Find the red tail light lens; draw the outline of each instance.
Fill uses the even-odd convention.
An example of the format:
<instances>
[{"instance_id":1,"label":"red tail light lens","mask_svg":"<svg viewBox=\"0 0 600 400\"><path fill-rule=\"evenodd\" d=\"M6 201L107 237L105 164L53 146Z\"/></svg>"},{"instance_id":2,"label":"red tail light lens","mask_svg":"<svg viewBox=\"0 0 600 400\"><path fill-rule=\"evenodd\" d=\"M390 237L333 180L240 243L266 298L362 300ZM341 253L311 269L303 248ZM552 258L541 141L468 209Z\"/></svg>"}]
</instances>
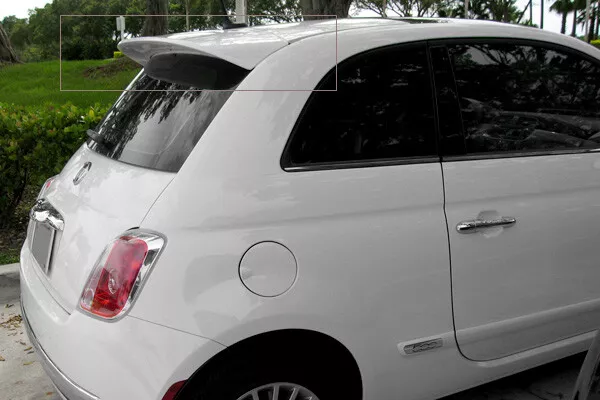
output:
<instances>
[{"instance_id":1,"label":"red tail light lens","mask_svg":"<svg viewBox=\"0 0 600 400\"><path fill-rule=\"evenodd\" d=\"M158 235L137 231L133 231L116 239L106 247L95 266L81 296L80 305L82 309L95 315L107 319L114 319L124 313L129 307L134 299L164 243L164 239Z\"/></svg>"},{"instance_id":2,"label":"red tail light lens","mask_svg":"<svg viewBox=\"0 0 600 400\"><path fill-rule=\"evenodd\" d=\"M174 383L167 391L161 400L174 400L179 392L186 382L187 381L181 381Z\"/></svg>"},{"instance_id":3,"label":"red tail light lens","mask_svg":"<svg viewBox=\"0 0 600 400\"><path fill-rule=\"evenodd\" d=\"M50 187L52 183L56 178L58 176L53 176L49 178L48 178L43 185L38 195L37 199L39 199L43 197L45 193Z\"/></svg>"}]
</instances>

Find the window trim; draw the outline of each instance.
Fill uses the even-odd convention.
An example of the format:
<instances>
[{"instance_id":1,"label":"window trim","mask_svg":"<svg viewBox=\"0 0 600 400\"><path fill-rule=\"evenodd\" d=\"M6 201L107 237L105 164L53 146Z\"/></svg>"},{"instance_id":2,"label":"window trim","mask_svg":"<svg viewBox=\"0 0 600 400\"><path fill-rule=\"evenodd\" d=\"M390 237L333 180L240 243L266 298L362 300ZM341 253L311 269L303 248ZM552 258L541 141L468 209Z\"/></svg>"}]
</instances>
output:
<instances>
[{"instance_id":1,"label":"window trim","mask_svg":"<svg viewBox=\"0 0 600 400\"><path fill-rule=\"evenodd\" d=\"M543 47L560 51L564 53L578 56L590 62L595 65L600 69L600 60L579 50L559 44L536 39L497 37L480 37L476 38L453 38L428 40L428 48L435 46L443 46L449 54L448 46L455 44L466 45L473 44L500 43ZM600 153L600 143L597 147L587 148L544 150L480 153L474 154L446 155L442 152L440 155L442 162L464 161L511 158L534 157L556 155L564 155L577 154L596 153ZM458 96L458 90L452 64L448 65L450 70L457 94ZM459 130L465 140L464 125L464 121ZM457 101L455 105L460 111L460 106ZM439 132L441 141L443 132ZM460 118L462 122L462 111L460 112Z\"/></svg>"},{"instance_id":2,"label":"window trim","mask_svg":"<svg viewBox=\"0 0 600 400\"><path fill-rule=\"evenodd\" d=\"M512 152L496 152L472 154L460 155L453 155L447 156L442 159L442 162L469 161L480 160L489 160L509 158L537 157L546 156L568 155L592 153L600 153L600 144L599 147L580 149L567 149L545 150L534 151Z\"/></svg>"},{"instance_id":3,"label":"window trim","mask_svg":"<svg viewBox=\"0 0 600 400\"><path fill-rule=\"evenodd\" d=\"M392 166L422 164L437 163L441 162L439 156L432 155L431 156L404 158L392 158L368 160L346 161L317 163L308 165L300 165L296 166L282 167L284 171L289 172L318 171L325 171L343 169L367 168Z\"/></svg>"},{"instance_id":4,"label":"window trim","mask_svg":"<svg viewBox=\"0 0 600 400\"><path fill-rule=\"evenodd\" d=\"M418 40L418 41L398 43L374 48L358 53L352 55L341 61L325 74L316 85L315 90L319 89L327 80L332 73L336 73L339 65L350 61L358 57L391 49L401 49L421 46L425 53L425 64L427 68L427 76L429 80L432 97L432 109L434 121L434 132L435 138L436 154L428 156L405 157L348 161L321 162L307 165L294 165L291 161L290 148L293 141L299 130L300 125L314 101L316 96L319 92L312 92L298 116L284 146L280 159L280 166L283 171L288 172L325 171L343 169L366 168L406 165L437 163L441 162L439 132L437 118L437 103L429 52L428 40Z\"/></svg>"}]
</instances>

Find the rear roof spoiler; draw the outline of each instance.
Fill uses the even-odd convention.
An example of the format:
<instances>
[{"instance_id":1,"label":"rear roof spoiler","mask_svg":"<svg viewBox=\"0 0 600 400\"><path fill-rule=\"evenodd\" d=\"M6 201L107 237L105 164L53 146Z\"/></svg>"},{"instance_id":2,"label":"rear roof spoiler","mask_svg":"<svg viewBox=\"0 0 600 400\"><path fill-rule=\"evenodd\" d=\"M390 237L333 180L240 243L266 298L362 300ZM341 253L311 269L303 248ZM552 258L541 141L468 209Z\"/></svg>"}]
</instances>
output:
<instances>
[{"instance_id":1,"label":"rear roof spoiler","mask_svg":"<svg viewBox=\"0 0 600 400\"><path fill-rule=\"evenodd\" d=\"M127 56L144 66L154 56L160 54L183 53L207 56L224 60L250 71L261 61L272 53L288 45L287 41L265 30L258 32L242 28L241 29L222 31L200 31L164 36L135 38L123 40L118 44L118 48Z\"/></svg>"}]
</instances>

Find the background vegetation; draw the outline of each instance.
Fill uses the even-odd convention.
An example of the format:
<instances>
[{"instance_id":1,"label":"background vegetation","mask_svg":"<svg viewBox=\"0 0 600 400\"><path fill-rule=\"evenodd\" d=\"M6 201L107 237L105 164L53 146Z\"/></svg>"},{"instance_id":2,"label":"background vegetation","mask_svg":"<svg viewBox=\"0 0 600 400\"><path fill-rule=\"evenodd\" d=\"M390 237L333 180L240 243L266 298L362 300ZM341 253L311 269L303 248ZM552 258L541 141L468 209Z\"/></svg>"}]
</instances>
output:
<instances>
[{"instance_id":1,"label":"background vegetation","mask_svg":"<svg viewBox=\"0 0 600 400\"><path fill-rule=\"evenodd\" d=\"M18 261L19 251L25 236L29 210L32 205L43 182L50 176L59 173L68 159L86 139L86 129L95 127L110 106L121 92L60 92L59 87L59 60L48 61L5 66L0 69L0 85L2 92L0 105L0 265ZM63 89L123 89L140 70L140 66L125 57L117 60L98 60L62 61Z\"/></svg>"},{"instance_id":2,"label":"background vegetation","mask_svg":"<svg viewBox=\"0 0 600 400\"><path fill-rule=\"evenodd\" d=\"M6 234L0 236L0 256L0 260L14 261L15 253L23 239L19 236L25 234L26 211L31 205L33 198L28 198L22 209L25 215L15 213L26 194L32 195L49 176L59 173L65 163L86 138L86 130L97 126L108 107L97 104L85 107L78 107L69 102L58 106L50 104L42 106L24 106L4 103L0 103L0 185L2 192L0 199L0 231Z\"/></svg>"},{"instance_id":3,"label":"background vegetation","mask_svg":"<svg viewBox=\"0 0 600 400\"><path fill-rule=\"evenodd\" d=\"M62 57L66 60L111 59L121 37L113 17L71 17L63 16L61 25L60 15L108 15L144 15L148 4L165 2L169 17L166 32L180 32L189 30L213 28L221 24L221 19L203 16L199 17L191 15L206 14L221 14L220 0L54 0L44 7L30 10L29 18L5 17L1 22L21 62L44 61L58 58L60 31L62 35ZM356 14L362 10L370 10L382 16L421 16L464 17L464 0L353 0L318 0L332 3L343 2L343 9L335 14ZM269 21L286 22L301 20L303 11L302 0L250 0L248 13L266 15L266 17L252 17L250 25L261 24ZM529 12L517 8L515 0L470 0L469 18L486 19L507 22L529 24ZM552 6L553 11L563 16L563 32L570 30L572 35L576 34L575 27L583 25L585 0L555 0ZM144 17L126 17L126 37L135 37L141 34L144 27ZM593 39L597 37L600 26L600 14L597 0L592 2L591 30ZM225 0L229 12L233 11L235 0ZM573 22L567 27L568 16Z\"/></svg>"}]
</instances>

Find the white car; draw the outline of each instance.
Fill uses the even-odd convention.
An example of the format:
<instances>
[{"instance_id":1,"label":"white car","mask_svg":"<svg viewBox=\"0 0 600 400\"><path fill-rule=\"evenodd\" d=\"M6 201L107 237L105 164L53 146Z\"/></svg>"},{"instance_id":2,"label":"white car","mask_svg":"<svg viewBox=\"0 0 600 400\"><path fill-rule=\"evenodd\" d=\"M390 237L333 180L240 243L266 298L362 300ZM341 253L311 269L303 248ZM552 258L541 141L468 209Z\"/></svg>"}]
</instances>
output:
<instances>
[{"instance_id":1,"label":"white car","mask_svg":"<svg viewBox=\"0 0 600 400\"><path fill-rule=\"evenodd\" d=\"M600 51L577 39L533 28L480 21L409 18L326 20L125 40L120 45L122 52L146 66L60 173L45 184L31 213L29 232L21 253L22 309L30 337L55 385L66 399L339 400L435 399L588 349L600 321Z\"/></svg>"}]
</instances>

